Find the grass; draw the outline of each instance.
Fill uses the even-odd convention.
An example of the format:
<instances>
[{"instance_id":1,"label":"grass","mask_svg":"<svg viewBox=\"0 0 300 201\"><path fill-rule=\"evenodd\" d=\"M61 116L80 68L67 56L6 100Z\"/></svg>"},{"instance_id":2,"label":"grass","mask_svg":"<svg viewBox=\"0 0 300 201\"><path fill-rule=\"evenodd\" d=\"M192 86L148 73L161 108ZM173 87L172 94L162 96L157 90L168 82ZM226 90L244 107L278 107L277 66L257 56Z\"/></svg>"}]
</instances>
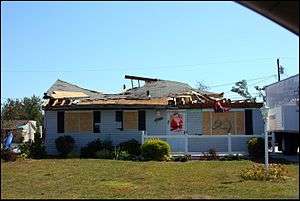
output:
<instances>
[{"instance_id":1,"label":"grass","mask_svg":"<svg viewBox=\"0 0 300 201\"><path fill-rule=\"evenodd\" d=\"M283 182L259 181L243 181L239 176L240 171L245 168L250 167L253 163L247 160L237 161L192 161L184 163L178 162L141 162L89 159L45 159L41 160L18 160L15 162L1 162L1 198L8 198L105 198L175 198L258 198L299 198L299 174L298 165L284 165L288 168L289 174L289 178Z\"/></svg>"}]
</instances>

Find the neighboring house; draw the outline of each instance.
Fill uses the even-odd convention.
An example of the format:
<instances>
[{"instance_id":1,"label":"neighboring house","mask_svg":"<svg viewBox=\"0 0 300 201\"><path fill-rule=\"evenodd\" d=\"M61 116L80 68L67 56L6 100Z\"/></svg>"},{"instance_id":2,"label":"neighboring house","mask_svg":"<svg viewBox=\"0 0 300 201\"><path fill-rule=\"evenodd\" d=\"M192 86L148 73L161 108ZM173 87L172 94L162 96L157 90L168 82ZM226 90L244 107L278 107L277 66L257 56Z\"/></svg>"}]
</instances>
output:
<instances>
[{"instance_id":1,"label":"neighboring house","mask_svg":"<svg viewBox=\"0 0 300 201\"><path fill-rule=\"evenodd\" d=\"M215 93L197 90L184 83L172 81L132 76L125 76L126 79L131 79L132 87L119 94L107 94L82 88L72 84L59 80L54 83L44 95L44 101L43 108L45 112L44 120L46 149L49 154L57 154L55 139L63 135L70 135L75 139L76 151L94 139L111 140L115 145L133 138L142 143L148 137L158 137L169 142L173 152L191 152L204 152L213 147L218 152L247 152L247 146L246 142L253 134L260 135L264 132L263 120L259 109L263 104L250 102L246 100L232 101L223 98L224 93ZM138 81L138 87L133 86L133 80ZM230 108L229 112L214 112L224 110ZM228 138L227 133L231 133L232 139ZM143 87L140 82L144 82Z\"/></svg>"},{"instance_id":2,"label":"neighboring house","mask_svg":"<svg viewBox=\"0 0 300 201\"><path fill-rule=\"evenodd\" d=\"M12 132L14 136L13 141L13 143L19 143L26 142L30 140L34 141L34 136L36 132L36 121L30 120L13 120L9 121L2 121L1 130L1 139L3 140L7 135L9 131L13 131Z\"/></svg>"},{"instance_id":3,"label":"neighboring house","mask_svg":"<svg viewBox=\"0 0 300 201\"><path fill-rule=\"evenodd\" d=\"M275 83L265 86L264 88L266 95L266 103L268 107L270 107L269 115L268 132L275 132L275 141L279 146L279 150L282 150L284 154L297 154L297 150L299 147L299 74L295 75Z\"/></svg>"}]
</instances>

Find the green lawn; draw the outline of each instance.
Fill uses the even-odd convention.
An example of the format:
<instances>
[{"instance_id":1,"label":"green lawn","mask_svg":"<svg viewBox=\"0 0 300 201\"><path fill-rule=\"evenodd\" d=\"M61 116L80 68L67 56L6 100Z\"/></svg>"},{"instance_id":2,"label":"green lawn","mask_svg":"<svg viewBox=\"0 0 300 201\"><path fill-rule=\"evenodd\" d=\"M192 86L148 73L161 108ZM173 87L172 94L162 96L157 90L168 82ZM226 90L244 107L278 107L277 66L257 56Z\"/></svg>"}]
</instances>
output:
<instances>
[{"instance_id":1,"label":"green lawn","mask_svg":"<svg viewBox=\"0 0 300 201\"><path fill-rule=\"evenodd\" d=\"M299 192L298 165L287 165L290 176L287 181L283 182L242 181L239 176L240 170L247 167L251 166L252 162L244 160L242 161L192 161L184 163L178 162L138 162L92 159L46 159L42 160L19 160L15 162L1 162L1 197L4 198L299 198Z\"/></svg>"}]
</instances>

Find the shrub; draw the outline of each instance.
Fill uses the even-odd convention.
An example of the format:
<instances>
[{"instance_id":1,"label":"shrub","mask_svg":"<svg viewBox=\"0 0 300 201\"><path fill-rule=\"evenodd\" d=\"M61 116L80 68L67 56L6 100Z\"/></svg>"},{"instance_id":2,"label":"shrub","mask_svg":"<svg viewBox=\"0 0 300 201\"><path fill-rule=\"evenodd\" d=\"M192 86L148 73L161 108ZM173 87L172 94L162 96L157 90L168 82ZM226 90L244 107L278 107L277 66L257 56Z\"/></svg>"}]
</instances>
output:
<instances>
[{"instance_id":1,"label":"shrub","mask_svg":"<svg viewBox=\"0 0 300 201\"><path fill-rule=\"evenodd\" d=\"M215 149L211 148L212 149L209 149L207 153L203 152L203 156L201 157L200 158L200 159L205 160L218 160L219 158L219 157L216 152Z\"/></svg>"},{"instance_id":2,"label":"shrub","mask_svg":"<svg viewBox=\"0 0 300 201\"><path fill-rule=\"evenodd\" d=\"M112 145L112 141L106 140L104 140L102 144L102 149L107 149L105 150L113 151L114 150L114 146Z\"/></svg>"},{"instance_id":3,"label":"shrub","mask_svg":"<svg viewBox=\"0 0 300 201\"><path fill-rule=\"evenodd\" d=\"M85 146L81 148L81 150L80 157L85 158L98 158L103 156L103 153L98 153L97 155L99 156L96 156L96 152L104 150L108 150L113 156L113 152L114 148L111 141L107 141L107 140L102 142L99 138L89 143Z\"/></svg>"},{"instance_id":4,"label":"shrub","mask_svg":"<svg viewBox=\"0 0 300 201\"><path fill-rule=\"evenodd\" d=\"M107 149L101 149L103 150L96 151L95 154L95 158L104 159L113 159L114 157L114 155L112 151Z\"/></svg>"},{"instance_id":5,"label":"shrub","mask_svg":"<svg viewBox=\"0 0 300 201\"><path fill-rule=\"evenodd\" d=\"M260 164L254 164L252 167L241 171L241 172L240 176L245 180L285 180L287 176L287 170L283 165L277 164L270 164L268 170L268 172L265 171L265 169L264 165Z\"/></svg>"},{"instance_id":6,"label":"shrub","mask_svg":"<svg viewBox=\"0 0 300 201\"><path fill-rule=\"evenodd\" d=\"M264 139L262 138L252 138L247 142L249 157L252 159L258 160L264 158Z\"/></svg>"},{"instance_id":7,"label":"shrub","mask_svg":"<svg viewBox=\"0 0 300 201\"><path fill-rule=\"evenodd\" d=\"M191 155L186 155L182 156L174 157L174 161L187 162L189 160L191 160Z\"/></svg>"},{"instance_id":8,"label":"shrub","mask_svg":"<svg viewBox=\"0 0 300 201\"><path fill-rule=\"evenodd\" d=\"M66 155L66 158L79 158L79 154L74 151L72 151Z\"/></svg>"},{"instance_id":9,"label":"shrub","mask_svg":"<svg viewBox=\"0 0 300 201\"><path fill-rule=\"evenodd\" d=\"M238 160L247 159L243 156L238 154L233 154L229 155L221 157L220 158L219 160L226 161Z\"/></svg>"},{"instance_id":10,"label":"shrub","mask_svg":"<svg viewBox=\"0 0 300 201\"><path fill-rule=\"evenodd\" d=\"M130 154L126 151L119 151L118 153L117 151L116 160L132 160L133 158L131 154Z\"/></svg>"},{"instance_id":11,"label":"shrub","mask_svg":"<svg viewBox=\"0 0 300 201\"><path fill-rule=\"evenodd\" d=\"M58 153L59 151L61 155L65 157L74 149L75 141L76 140L72 139L74 138L68 135L64 135L66 136L61 136L56 139L55 142Z\"/></svg>"},{"instance_id":12,"label":"shrub","mask_svg":"<svg viewBox=\"0 0 300 201\"><path fill-rule=\"evenodd\" d=\"M129 154L132 155L137 156L141 154L141 145L137 140L133 139L130 140L119 144L118 146L120 149L120 151L125 151Z\"/></svg>"},{"instance_id":13,"label":"shrub","mask_svg":"<svg viewBox=\"0 0 300 201\"><path fill-rule=\"evenodd\" d=\"M17 157L17 154L14 152L8 149L2 149L1 152L1 157L5 162L12 161L10 162L16 161Z\"/></svg>"},{"instance_id":14,"label":"shrub","mask_svg":"<svg viewBox=\"0 0 300 201\"><path fill-rule=\"evenodd\" d=\"M46 154L47 155L45 147L43 142L39 135L37 134L35 137L35 141L33 142L31 141L25 142L19 145L19 147L21 154L22 158L31 158L38 159L45 158Z\"/></svg>"},{"instance_id":15,"label":"shrub","mask_svg":"<svg viewBox=\"0 0 300 201\"><path fill-rule=\"evenodd\" d=\"M157 139L149 139L143 144L141 148L142 156L143 156L145 160L151 160L162 161L167 160L170 154L170 146L167 142Z\"/></svg>"}]
</instances>

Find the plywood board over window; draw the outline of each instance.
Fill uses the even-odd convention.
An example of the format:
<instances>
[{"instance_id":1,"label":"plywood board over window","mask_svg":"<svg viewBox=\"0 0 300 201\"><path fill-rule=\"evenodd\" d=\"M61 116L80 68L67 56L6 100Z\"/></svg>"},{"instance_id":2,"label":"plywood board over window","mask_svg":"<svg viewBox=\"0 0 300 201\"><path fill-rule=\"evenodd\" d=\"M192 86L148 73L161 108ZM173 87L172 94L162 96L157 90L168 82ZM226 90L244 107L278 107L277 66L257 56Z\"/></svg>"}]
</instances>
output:
<instances>
[{"instance_id":1,"label":"plywood board over window","mask_svg":"<svg viewBox=\"0 0 300 201\"><path fill-rule=\"evenodd\" d=\"M138 112L136 111L124 111L123 114L123 126L124 130L138 130Z\"/></svg>"},{"instance_id":2,"label":"plywood board over window","mask_svg":"<svg viewBox=\"0 0 300 201\"><path fill-rule=\"evenodd\" d=\"M93 132L93 113L91 112L81 112L80 115L80 130L78 131L83 132Z\"/></svg>"},{"instance_id":3,"label":"plywood board over window","mask_svg":"<svg viewBox=\"0 0 300 201\"><path fill-rule=\"evenodd\" d=\"M65 114L65 133L72 133L89 132L93 132L93 113L89 111L75 112L70 111L66 111Z\"/></svg>"},{"instance_id":4,"label":"plywood board over window","mask_svg":"<svg viewBox=\"0 0 300 201\"><path fill-rule=\"evenodd\" d=\"M79 115L81 114L74 112L70 112L66 111L65 114L65 133L68 133L79 132Z\"/></svg>"},{"instance_id":5,"label":"plywood board over window","mask_svg":"<svg viewBox=\"0 0 300 201\"><path fill-rule=\"evenodd\" d=\"M229 133L234 134L245 134L245 115L243 111L235 111L231 112L218 113L212 112L203 112L203 134L210 135L225 135Z\"/></svg>"},{"instance_id":6,"label":"plywood board over window","mask_svg":"<svg viewBox=\"0 0 300 201\"><path fill-rule=\"evenodd\" d=\"M202 124L203 128L202 127L203 134L210 135L211 133L211 120L210 116L212 112L203 112L203 118L202 122L203 120Z\"/></svg>"},{"instance_id":7,"label":"plywood board over window","mask_svg":"<svg viewBox=\"0 0 300 201\"><path fill-rule=\"evenodd\" d=\"M236 112L236 134L245 134L245 112Z\"/></svg>"}]
</instances>

